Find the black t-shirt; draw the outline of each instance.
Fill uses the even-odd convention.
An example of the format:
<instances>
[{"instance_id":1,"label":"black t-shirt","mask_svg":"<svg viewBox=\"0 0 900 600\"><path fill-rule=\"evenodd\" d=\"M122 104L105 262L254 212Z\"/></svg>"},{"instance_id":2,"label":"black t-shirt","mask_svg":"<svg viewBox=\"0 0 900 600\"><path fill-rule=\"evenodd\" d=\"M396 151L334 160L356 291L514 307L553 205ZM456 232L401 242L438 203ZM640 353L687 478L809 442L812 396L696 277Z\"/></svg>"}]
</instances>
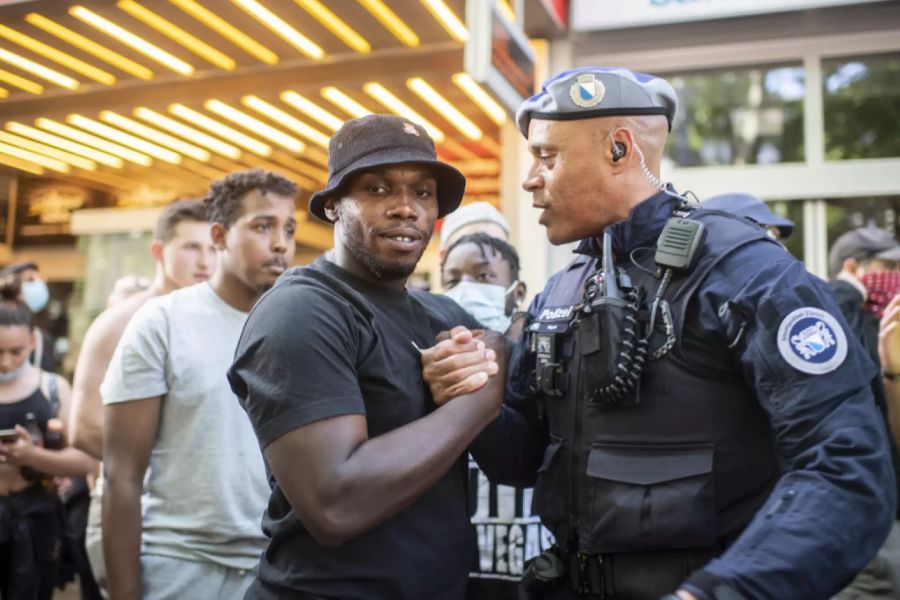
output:
<instances>
[{"instance_id":1,"label":"black t-shirt","mask_svg":"<svg viewBox=\"0 0 900 600\"><path fill-rule=\"evenodd\" d=\"M292 269L257 303L246 323L228 379L247 412L263 448L286 433L317 420L338 415L365 414L370 439L425 416L435 407L421 376L420 356L411 341L423 348L433 345L436 334L457 325L474 326L471 318L450 299L423 292L389 290L363 281L321 258L308 267ZM465 593L467 575L474 564L475 543L466 508L467 463L464 455L437 483L409 507L382 524L336 548L319 545L300 522L273 477L269 479L273 489L262 527L271 540L261 559L258 578L249 590L247 598L324 598L461 599Z\"/></svg>"}]
</instances>

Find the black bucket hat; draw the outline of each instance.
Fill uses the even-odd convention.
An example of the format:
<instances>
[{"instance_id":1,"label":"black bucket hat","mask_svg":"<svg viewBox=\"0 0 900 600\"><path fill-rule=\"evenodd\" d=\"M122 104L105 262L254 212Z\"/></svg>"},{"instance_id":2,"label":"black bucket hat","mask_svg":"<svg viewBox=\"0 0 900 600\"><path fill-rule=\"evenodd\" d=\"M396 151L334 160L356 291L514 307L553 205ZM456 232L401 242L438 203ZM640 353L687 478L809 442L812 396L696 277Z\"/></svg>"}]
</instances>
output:
<instances>
[{"instance_id":1,"label":"black bucket hat","mask_svg":"<svg viewBox=\"0 0 900 600\"><path fill-rule=\"evenodd\" d=\"M309 212L322 221L330 222L324 211L325 202L344 184L348 177L366 169L404 164L418 164L430 167L437 181L438 217L443 217L458 207L464 195L466 182L462 173L452 166L437 159L433 141L421 126L399 117L388 115L372 114L345 122L330 139L328 161L329 175L326 187L311 197L308 206Z\"/></svg>"}]
</instances>

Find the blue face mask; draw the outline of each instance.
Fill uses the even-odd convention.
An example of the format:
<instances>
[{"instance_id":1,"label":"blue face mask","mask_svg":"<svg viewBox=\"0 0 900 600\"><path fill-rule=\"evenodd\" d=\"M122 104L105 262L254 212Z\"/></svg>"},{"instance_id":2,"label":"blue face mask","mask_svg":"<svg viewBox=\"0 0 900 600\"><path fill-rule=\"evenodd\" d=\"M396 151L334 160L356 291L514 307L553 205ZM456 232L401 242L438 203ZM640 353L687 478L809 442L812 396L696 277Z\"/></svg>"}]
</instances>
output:
<instances>
[{"instance_id":1,"label":"blue face mask","mask_svg":"<svg viewBox=\"0 0 900 600\"><path fill-rule=\"evenodd\" d=\"M445 295L451 298L485 327L503 333L507 331L511 324L511 318L506 313L507 296L514 290L518 283L518 280L506 289L498 285L465 281L459 283L454 287L446 291Z\"/></svg>"},{"instance_id":2,"label":"blue face mask","mask_svg":"<svg viewBox=\"0 0 900 600\"><path fill-rule=\"evenodd\" d=\"M20 366L13 370L8 372L0 372L0 384L9 384L17 380L27 372L31 366L30 361L26 360Z\"/></svg>"},{"instance_id":3,"label":"blue face mask","mask_svg":"<svg viewBox=\"0 0 900 600\"><path fill-rule=\"evenodd\" d=\"M37 313L44 309L47 305L49 300L49 290L46 283L42 280L37 279L22 283L22 293L24 302L33 313Z\"/></svg>"}]
</instances>

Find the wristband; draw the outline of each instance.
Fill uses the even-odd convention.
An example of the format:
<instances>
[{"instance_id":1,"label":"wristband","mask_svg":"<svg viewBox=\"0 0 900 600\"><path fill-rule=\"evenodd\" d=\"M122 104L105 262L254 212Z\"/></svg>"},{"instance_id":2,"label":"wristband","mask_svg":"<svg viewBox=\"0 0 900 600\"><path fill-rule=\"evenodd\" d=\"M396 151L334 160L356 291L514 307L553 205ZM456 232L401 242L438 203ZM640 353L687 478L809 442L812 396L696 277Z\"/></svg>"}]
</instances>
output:
<instances>
[{"instance_id":1,"label":"wristband","mask_svg":"<svg viewBox=\"0 0 900 600\"><path fill-rule=\"evenodd\" d=\"M900 381L900 373L895 373L887 371L883 371L882 374L884 378L895 382Z\"/></svg>"}]
</instances>

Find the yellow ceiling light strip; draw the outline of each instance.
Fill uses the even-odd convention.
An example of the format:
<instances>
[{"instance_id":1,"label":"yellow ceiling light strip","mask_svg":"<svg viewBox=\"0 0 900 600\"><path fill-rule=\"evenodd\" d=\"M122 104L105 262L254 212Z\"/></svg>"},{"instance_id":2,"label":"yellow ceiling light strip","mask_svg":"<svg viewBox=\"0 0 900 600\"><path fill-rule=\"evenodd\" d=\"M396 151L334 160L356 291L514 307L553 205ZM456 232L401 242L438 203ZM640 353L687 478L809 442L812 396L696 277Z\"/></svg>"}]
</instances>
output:
<instances>
[{"instance_id":1,"label":"yellow ceiling light strip","mask_svg":"<svg viewBox=\"0 0 900 600\"><path fill-rule=\"evenodd\" d=\"M462 113L422 78L412 78L407 81L407 86L442 116L467 138L474 141L480 140L483 136L482 130Z\"/></svg>"},{"instance_id":2,"label":"yellow ceiling light strip","mask_svg":"<svg viewBox=\"0 0 900 600\"><path fill-rule=\"evenodd\" d=\"M307 124L295 118L287 113L267 102L253 95L248 95L241 99L242 104L268 117L272 120L321 146L326 147L328 146L329 137Z\"/></svg>"},{"instance_id":3,"label":"yellow ceiling light strip","mask_svg":"<svg viewBox=\"0 0 900 600\"><path fill-rule=\"evenodd\" d=\"M0 48L0 59L34 75L70 90L76 90L80 85L78 81L68 76L7 50Z\"/></svg>"},{"instance_id":4,"label":"yellow ceiling light strip","mask_svg":"<svg viewBox=\"0 0 900 600\"><path fill-rule=\"evenodd\" d=\"M120 0L117 4L118 8L184 47L221 69L231 71L235 69L236 64L233 59L174 24L148 9L133 0Z\"/></svg>"},{"instance_id":5,"label":"yellow ceiling light strip","mask_svg":"<svg viewBox=\"0 0 900 600\"><path fill-rule=\"evenodd\" d=\"M15 121L6 122L5 128L9 131L61 149L79 155L86 157L96 162L115 168L120 168L124 165L122 159L112 155L43 131Z\"/></svg>"},{"instance_id":6,"label":"yellow ceiling light strip","mask_svg":"<svg viewBox=\"0 0 900 600\"><path fill-rule=\"evenodd\" d=\"M71 114L65 120L70 124L85 129L143 153L171 164L180 164L181 156L177 153L129 134L117 129L78 114Z\"/></svg>"},{"instance_id":7,"label":"yellow ceiling light strip","mask_svg":"<svg viewBox=\"0 0 900 600\"><path fill-rule=\"evenodd\" d=\"M441 143L441 148L449 151L453 154L462 159L476 159L480 158L479 155L461 144L452 138L447 138Z\"/></svg>"},{"instance_id":8,"label":"yellow ceiling light strip","mask_svg":"<svg viewBox=\"0 0 900 600\"><path fill-rule=\"evenodd\" d=\"M0 88L0 98L4 98L8 97L9 93L5 88Z\"/></svg>"},{"instance_id":9,"label":"yellow ceiling light strip","mask_svg":"<svg viewBox=\"0 0 900 600\"><path fill-rule=\"evenodd\" d=\"M36 175L44 175L45 172L43 167L31 161L11 156L5 156L0 153L0 164L27 172Z\"/></svg>"},{"instance_id":10,"label":"yellow ceiling light strip","mask_svg":"<svg viewBox=\"0 0 900 600\"><path fill-rule=\"evenodd\" d=\"M153 72L147 68L57 23L36 13L30 13L24 18L28 23L113 66L140 79L149 80L153 78Z\"/></svg>"},{"instance_id":11,"label":"yellow ceiling light strip","mask_svg":"<svg viewBox=\"0 0 900 600\"><path fill-rule=\"evenodd\" d=\"M311 177L323 184L327 181L328 173L327 171L295 158L293 156L283 153L276 153L272 155L272 160L298 173Z\"/></svg>"},{"instance_id":12,"label":"yellow ceiling light strip","mask_svg":"<svg viewBox=\"0 0 900 600\"><path fill-rule=\"evenodd\" d=\"M281 93L279 97L282 101L309 116L333 131L337 130L344 123L341 119L310 101L306 98L295 92L291 91L286 91Z\"/></svg>"},{"instance_id":13,"label":"yellow ceiling light strip","mask_svg":"<svg viewBox=\"0 0 900 600\"><path fill-rule=\"evenodd\" d=\"M80 130L44 117L35 120L35 125L39 128L93 147L112 155L117 156L141 166L152 166L152 158L131 149L84 132Z\"/></svg>"},{"instance_id":14,"label":"yellow ceiling light strip","mask_svg":"<svg viewBox=\"0 0 900 600\"><path fill-rule=\"evenodd\" d=\"M27 92L34 94L42 94L44 90L43 86L37 83L19 76L13 73L0 69L0 80L8 84L19 88Z\"/></svg>"},{"instance_id":15,"label":"yellow ceiling light strip","mask_svg":"<svg viewBox=\"0 0 900 600\"><path fill-rule=\"evenodd\" d=\"M338 17L321 2L318 0L295 0L293 1L304 9L350 48L360 53L367 54L371 52L371 44L352 28L344 21Z\"/></svg>"},{"instance_id":16,"label":"yellow ceiling light strip","mask_svg":"<svg viewBox=\"0 0 900 600\"><path fill-rule=\"evenodd\" d=\"M302 157L306 159L317 163L324 167L328 167L328 157L327 153L318 150L313 147L307 147L306 151L302 153Z\"/></svg>"},{"instance_id":17,"label":"yellow ceiling light strip","mask_svg":"<svg viewBox=\"0 0 900 600\"><path fill-rule=\"evenodd\" d=\"M115 76L91 65L53 47L39 41L7 26L0 24L0 36L40 55L54 61L78 73L105 85L113 85L117 82Z\"/></svg>"},{"instance_id":18,"label":"yellow ceiling light strip","mask_svg":"<svg viewBox=\"0 0 900 600\"><path fill-rule=\"evenodd\" d=\"M258 155L268 157L272 152L272 148L268 145L236 130L203 114L178 103L173 103L168 108L169 112L220 137L224 138Z\"/></svg>"},{"instance_id":19,"label":"yellow ceiling light strip","mask_svg":"<svg viewBox=\"0 0 900 600\"><path fill-rule=\"evenodd\" d=\"M357 102L335 87L329 86L321 89L321 95L354 117L360 117L373 113Z\"/></svg>"},{"instance_id":20,"label":"yellow ceiling light strip","mask_svg":"<svg viewBox=\"0 0 900 600\"><path fill-rule=\"evenodd\" d=\"M11 145L0 142L0 153L31 162L58 172L69 173L71 169L70 165L62 161L55 159Z\"/></svg>"},{"instance_id":21,"label":"yellow ceiling light strip","mask_svg":"<svg viewBox=\"0 0 900 600\"><path fill-rule=\"evenodd\" d=\"M86 158L57 149L11 133L0 131L0 141L20 147L33 152L38 153L88 171L94 171L97 167L96 163Z\"/></svg>"},{"instance_id":22,"label":"yellow ceiling light strip","mask_svg":"<svg viewBox=\"0 0 900 600\"><path fill-rule=\"evenodd\" d=\"M516 18L515 13L511 5L505 0L496 0L496 7L501 15L511 23L516 23Z\"/></svg>"},{"instance_id":23,"label":"yellow ceiling light strip","mask_svg":"<svg viewBox=\"0 0 900 600\"><path fill-rule=\"evenodd\" d=\"M433 16L456 41L465 42L469 39L467 28L459 18L447 5L443 0L420 0Z\"/></svg>"},{"instance_id":24,"label":"yellow ceiling light strip","mask_svg":"<svg viewBox=\"0 0 900 600\"><path fill-rule=\"evenodd\" d=\"M194 67L164 50L82 6L76 5L68 9L71 15L154 60L166 67L184 76L191 76L194 72Z\"/></svg>"},{"instance_id":25,"label":"yellow ceiling light strip","mask_svg":"<svg viewBox=\"0 0 900 600\"><path fill-rule=\"evenodd\" d=\"M375 82L369 82L364 85L364 91L397 115L419 124L423 127L436 143L443 141L447 137L442 131L424 117L386 89L382 85Z\"/></svg>"},{"instance_id":26,"label":"yellow ceiling light strip","mask_svg":"<svg viewBox=\"0 0 900 600\"><path fill-rule=\"evenodd\" d=\"M452 75L452 81L497 125L501 126L506 122L507 114L504 108L498 103L476 82L468 74L460 72Z\"/></svg>"},{"instance_id":27,"label":"yellow ceiling light strip","mask_svg":"<svg viewBox=\"0 0 900 600\"><path fill-rule=\"evenodd\" d=\"M292 152L299 153L306 149L306 144L300 140L281 131L225 103L215 99L210 99L203 104L206 109L243 127Z\"/></svg>"},{"instance_id":28,"label":"yellow ceiling light strip","mask_svg":"<svg viewBox=\"0 0 900 600\"><path fill-rule=\"evenodd\" d=\"M410 47L418 47L420 43L420 39L405 22L401 19L381 0L358 0L359 3L370 13L390 32L401 42Z\"/></svg>"},{"instance_id":29,"label":"yellow ceiling light strip","mask_svg":"<svg viewBox=\"0 0 900 600\"><path fill-rule=\"evenodd\" d=\"M493 138L485 137L480 140L480 145L487 151L495 156L500 156L502 153L502 148L499 143L492 139Z\"/></svg>"},{"instance_id":30,"label":"yellow ceiling light strip","mask_svg":"<svg viewBox=\"0 0 900 600\"><path fill-rule=\"evenodd\" d=\"M170 132L180 136L223 156L236 160L241 157L241 152L237 147L222 141L187 125L144 107L138 107L133 111L135 116Z\"/></svg>"},{"instance_id":31,"label":"yellow ceiling light strip","mask_svg":"<svg viewBox=\"0 0 900 600\"><path fill-rule=\"evenodd\" d=\"M209 152L201 148L178 139L126 117L112 111L104 110L99 115L100 120L157 144L200 161L205 162L209 161L211 156Z\"/></svg>"},{"instance_id":32,"label":"yellow ceiling light strip","mask_svg":"<svg viewBox=\"0 0 900 600\"><path fill-rule=\"evenodd\" d=\"M265 64L273 65L278 64L279 58L275 53L257 42L244 33L193 0L170 0L170 2L202 23L209 28L216 32Z\"/></svg>"},{"instance_id":33,"label":"yellow ceiling light strip","mask_svg":"<svg viewBox=\"0 0 900 600\"><path fill-rule=\"evenodd\" d=\"M203 163L188 159L182 162L181 167L195 174L210 180L216 180L225 177L228 173L219 169L215 168Z\"/></svg>"},{"instance_id":34,"label":"yellow ceiling light strip","mask_svg":"<svg viewBox=\"0 0 900 600\"><path fill-rule=\"evenodd\" d=\"M305 55L316 60L321 60L324 56L324 52L321 48L282 19L255 0L231 0L265 26Z\"/></svg>"}]
</instances>

